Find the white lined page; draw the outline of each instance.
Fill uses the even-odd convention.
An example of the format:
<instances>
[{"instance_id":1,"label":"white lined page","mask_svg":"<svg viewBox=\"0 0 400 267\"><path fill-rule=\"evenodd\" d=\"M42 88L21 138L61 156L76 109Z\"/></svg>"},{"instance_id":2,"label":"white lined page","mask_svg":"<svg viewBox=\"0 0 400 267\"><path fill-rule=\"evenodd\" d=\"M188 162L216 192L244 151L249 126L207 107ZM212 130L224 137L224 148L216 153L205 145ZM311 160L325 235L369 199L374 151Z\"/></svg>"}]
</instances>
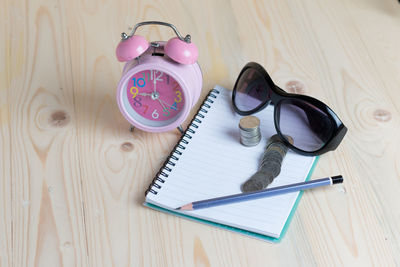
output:
<instances>
[{"instance_id":1,"label":"white lined page","mask_svg":"<svg viewBox=\"0 0 400 267\"><path fill-rule=\"evenodd\" d=\"M174 154L179 160L171 160L176 166L167 165L172 170L167 178L160 176L166 183L157 182L162 188L151 187L158 194L148 193L145 201L172 210L185 204L196 201L211 198L240 193L240 186L258 170L262 155L269 137L276 133L273 118L273 106L270 106L255 115L260 118L262 139L259 145L252 147L246 147L240 144L238 123L241 117L234 112L231 105L231 91L218 86L214 88L221 93L216 95L217 99L210 98L214 103L208 103L211 107L204 115L204 119L199 118L202 122L197 124L199 128L189 127L197 132L192 134L192 139L185 138L190 144L182 144L186 149L178 149L184 154L180 155ZM237 203L182 213L195 217L278 238L292 209L299 192L289 193L289 194ZM301 182L305 180L313 164L315 157L307 157L296 154L289 150L283 162L281 173L269 187Z\"/></svg>"}]
</instances>

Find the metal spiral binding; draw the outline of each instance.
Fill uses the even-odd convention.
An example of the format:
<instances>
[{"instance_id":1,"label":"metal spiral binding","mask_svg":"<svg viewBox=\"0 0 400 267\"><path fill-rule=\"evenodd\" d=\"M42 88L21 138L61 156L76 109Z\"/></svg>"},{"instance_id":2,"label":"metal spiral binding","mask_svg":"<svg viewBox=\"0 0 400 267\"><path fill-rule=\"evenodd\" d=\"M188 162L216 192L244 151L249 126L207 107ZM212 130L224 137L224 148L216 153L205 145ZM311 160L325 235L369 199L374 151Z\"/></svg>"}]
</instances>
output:
<instances>
[{"instance_id":1,"label":"metal spiral binding","mask_svg":"<svg viewBox=\"0 0 400 267\"><path fill-rule=\"evenodd\" d=\"M198 110L196 114L190 123L188 127L177 144L172 151L153 180L148 189L146 190L145 195L149 194L147 193L157 194L159 190L165 182L169 175L169 174L173 169L179 159L179 156L181 156L192 138L192 135L196 133L196 129L198 129L200 124L202 123L202 119L204 119L214 101L212 98L217 99L217 94L221 93L217 90L212 88L207 96Z\"/></svg>"}]
</instances>

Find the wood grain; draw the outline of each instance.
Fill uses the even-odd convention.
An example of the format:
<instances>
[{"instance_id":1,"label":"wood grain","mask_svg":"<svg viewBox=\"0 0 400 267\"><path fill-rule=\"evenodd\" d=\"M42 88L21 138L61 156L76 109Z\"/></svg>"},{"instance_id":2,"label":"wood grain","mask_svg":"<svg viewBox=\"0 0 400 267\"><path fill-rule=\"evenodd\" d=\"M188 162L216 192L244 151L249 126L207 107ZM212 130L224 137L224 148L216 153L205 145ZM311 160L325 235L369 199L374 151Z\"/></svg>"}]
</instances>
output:
<instances>
[{"instance_id":1,"label":"wood grain","mask_svg":"<svg viewBox=\"0 0 400 267\"><path fill-rule=\"evenodd\" d=\"M176 1L51 1L47 0L23 1L2 0L0 4L0 189L0 266L266 266L393 266L400 265L400 158L397 153L400 147L400 107L398 86L400 81L400 7L397 1L358 0L354 1ZM116 84L119 80L123 65L115 60L114 51L121 32L144 20L159 20L171 22L184 34L189 33L199 48L204 81L202 98L216 83L231 89L241 68L250 60L262 63L279 86L289 91L312 95L327 103L334 109L349 128L349 132L341 146L334 152L322 156L314 173L315 178L341 173L346 177L344 185L305 193L286 236L280 244L271 244L150 210L142 206L145 190L178 138L178 132L151 134L136 130L133 134L129 132L129 125L120 114L115 99ZM172 33L168 28L149 26L138 31L150 40L168 40Z\"/></svg>"}]
</instances>

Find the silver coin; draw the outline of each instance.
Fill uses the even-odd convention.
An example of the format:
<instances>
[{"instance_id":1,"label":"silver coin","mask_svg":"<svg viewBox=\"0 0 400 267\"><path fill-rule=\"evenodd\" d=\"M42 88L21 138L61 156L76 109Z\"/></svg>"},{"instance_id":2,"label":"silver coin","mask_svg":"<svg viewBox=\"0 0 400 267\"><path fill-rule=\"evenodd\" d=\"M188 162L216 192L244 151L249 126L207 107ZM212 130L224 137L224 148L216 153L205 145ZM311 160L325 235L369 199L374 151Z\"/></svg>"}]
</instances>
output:
<instances>
[{"instance_id":1,"label":"silver coin","mask_svg":"<svg viewBox=\"0 0 400 267\"><path fill-rule=\"evenodd\" d=\"M240 140L243 145L248 146L254 146L258 144L259 144L260 140L261 140L261 136L255 136L257 137L249 138L241 138Z\"/></svg>"},{"instance_id":2,"label":"silver coin","mask_svg":"<svg viewBox=\"0 0 400 267\"><path fill-rule=\"evenodd\" d=\"M240 137L241 136L245 138L249 138L256 137L261 135L260 132L256 132L258 133L245 134L247 133L240 133Z\"/></svg>"},{"instance_id":3,"label":"silver coin","mask_svg":"<svg viewBox=\"0 0 400 267\"><path fill-rule=\"evenodd\" d=\"M247 138L243 138L243 137L240 139L244 142L249 143L260 142L258 141L262 138L260 136L256 136L256 137Z\"/></svg>"},{"instance_id":4,"label":"silver coin","mask_svg":"<svg viewBox=\"0 0 400 267\"><path fill-rule=\"evenodd\" d=\"M251 131L247 131L240 129L241 134L248 136L255 135L256 135L260 134L260 130L258 129L253 130Z\"/></svg>"}]
</instances>

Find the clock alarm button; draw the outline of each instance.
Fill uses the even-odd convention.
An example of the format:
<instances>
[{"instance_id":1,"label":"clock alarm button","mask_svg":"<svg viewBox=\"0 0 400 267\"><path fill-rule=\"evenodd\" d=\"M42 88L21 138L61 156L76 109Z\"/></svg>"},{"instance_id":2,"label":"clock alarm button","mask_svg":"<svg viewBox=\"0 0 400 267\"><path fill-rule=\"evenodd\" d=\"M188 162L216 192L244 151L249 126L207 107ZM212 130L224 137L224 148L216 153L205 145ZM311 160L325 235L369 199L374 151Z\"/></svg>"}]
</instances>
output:
<instances>
[{"instance_id":1,"label":"clock alarm button","mask_svg":"<svg viewBox=\"0 0 400 267\"><path fill-rule=\"evenodd\" d=\"M147 40L142 36L138 35L134 35L134 36L121 40L116 49L116 55L118 60L122 62L130 61L131 60L143 54L149 48L149 44Z\"/></svg>"},{"instance_id":2,"label":"clock alarm button","mask_svg":"<svg viewBox=\"0 0 400 267\"><path fill-rule=\"evenodd\" d=\"M171 58L177 62L181 63L182 64L193 64L197 61L198 55L198 50L197 46L193 43L188 43L179 39L178 37L173 37L175 38L170 39L165 46L165 53Z\"/></svg>"}]
</instances>

